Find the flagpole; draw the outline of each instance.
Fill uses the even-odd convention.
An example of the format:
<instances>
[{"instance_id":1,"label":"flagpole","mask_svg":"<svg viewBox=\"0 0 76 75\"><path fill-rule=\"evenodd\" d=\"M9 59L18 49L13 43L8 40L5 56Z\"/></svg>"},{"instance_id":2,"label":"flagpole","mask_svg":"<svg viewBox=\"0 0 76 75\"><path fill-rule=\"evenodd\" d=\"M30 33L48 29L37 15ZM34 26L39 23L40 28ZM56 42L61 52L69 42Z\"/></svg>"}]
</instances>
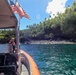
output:
<instances>
[{"instance_id":1,"label":"flagpole","mask_svg":"<svg viewBox=\"0 0 76 75\"><path fill-rule=\"evenodd\" d=\"M18 16L18 23L16 29L16 35L17 47L18 53L20 49L20 44L19 37L19 33L20 21L20 16Z\"/></svg>"},{"instance_id":2,"label":"flagpole","mask_svg":"<svg viewBox=\"0 0 76 75\"><path fill-rule=\"evenodd\" d=\"M18 22L16 28L16 40L17 48L17 52L19 52L20 47L19 46L20 42L19 41L19 33L20 21L20 17L19 14L17 20L18 18ZM15 0L12 0L10 1L14 1ZM16 0L17 3L18 0Z\"/></svg>"},{"instance_id":3,"label":"flagpole","mask_svg":"<svg viewBox=\"0 0 76 75\"><path fill-rule=\"evenodd\" d=\"M16 0L15 3L19 1L17 0Z\"/></svg>"}]
</instances>

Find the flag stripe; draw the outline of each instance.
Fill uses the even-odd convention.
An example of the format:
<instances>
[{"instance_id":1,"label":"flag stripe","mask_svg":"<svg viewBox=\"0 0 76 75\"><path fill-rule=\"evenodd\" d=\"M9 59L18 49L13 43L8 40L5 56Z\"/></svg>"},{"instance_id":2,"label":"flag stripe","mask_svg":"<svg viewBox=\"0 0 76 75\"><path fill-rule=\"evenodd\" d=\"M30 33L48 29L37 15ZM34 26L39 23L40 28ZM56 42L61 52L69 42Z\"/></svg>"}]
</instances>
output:
<instances>
[{"instance_id":1,"label":"flag stripe","mask_svg":"<svg viewBox=\"0 0 76 75\"><path fill-rule=\"evenodd\" d=\"M15 5L11 0L10 2L10 6L11 4L12 11L18 14L20 14L18 15L22 18L23 17L30 19L30 17L29 16L19 4L17 1Z\"/></svg>"}]
</instances>

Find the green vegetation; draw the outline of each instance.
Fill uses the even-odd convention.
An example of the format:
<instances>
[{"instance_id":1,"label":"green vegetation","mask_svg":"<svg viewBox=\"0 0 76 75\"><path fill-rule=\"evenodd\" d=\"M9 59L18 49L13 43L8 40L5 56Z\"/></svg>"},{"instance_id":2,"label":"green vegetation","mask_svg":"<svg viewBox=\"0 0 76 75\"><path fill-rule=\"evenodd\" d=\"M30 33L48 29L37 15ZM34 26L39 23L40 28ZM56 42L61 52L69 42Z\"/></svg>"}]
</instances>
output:
<instances>
[{"instance_id":1,"label":"green vegetation","mask_svg":"<svg viewBox=\"0 0 76 75\"><path fill-rule=\"evenodd\" d=\"M65 11L66 12L59 14L58 12L58 16L55 16L57 17L50 19L46 19L46 17L44 21L39 23L39 24L28 25L27 28L29 29L25 30L22 30L21 32L21 36L22 34L24 38L25 35L25 38L29 38L33 40L68 40L75 41L76 37L76 2L74 2L72 6L73 7L70 7L68 6Z\"/></svg>"},{"instance_id":2,"label":"green vegetation","mask_svg":"<svg viewBox=\"0 0 76 75\"><path fill-rule=\"evenodd\" d=\"M5 30L0 30L0 43L8 43L11 37L14 37L15 39L15 30L11 29L12 30L7 30L3 29Z\"/></svg>"},{"instance_id":3,"label":"green vegetation","mask_svg":"<svg viewBox=\"0 0 76 75\"><path fill-rule=\"evenodd\" d=\"M28 39L35 40L63 40L76 41L76 2L74 2L72 6L73 7L70 7L68 6L65 11L66 12L59 14L58 12L58 16L55 16L57 17L50 19L46 19L46 17L44 21L39 23L39 24L28 25L27 28L28 29L22 30L20 32L20 41L23 42L25 41L23 40L30 40ZM4 31L0 31L0 38L2 39L6 39L7 41L5 42L9 42L8 41L12 36L15 37L14 33L16 32L8 30L2 30Z\"/></svg>"}]
</instances>

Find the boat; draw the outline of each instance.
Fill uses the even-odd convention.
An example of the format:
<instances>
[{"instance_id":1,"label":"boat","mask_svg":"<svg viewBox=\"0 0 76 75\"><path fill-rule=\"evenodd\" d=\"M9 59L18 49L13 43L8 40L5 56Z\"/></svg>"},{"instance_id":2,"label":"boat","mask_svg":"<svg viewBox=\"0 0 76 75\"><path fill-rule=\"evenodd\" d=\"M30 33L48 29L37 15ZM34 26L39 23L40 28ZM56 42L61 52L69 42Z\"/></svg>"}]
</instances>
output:
<instances>
[{"instance_id":1,"label":"boat","mask_svg":"<svg viewBox=\"0 0 76 75\"><path fill-rule=\"evenodd\" d=\"M0 29L4 29L13 28L16 30L16 36L17 48L18 52L16 53L8 53L10 52L4 53L0 53L0 75L40 75L40 72L38 67L36 63L32 57L26 52L25 51L20 49L19 46L19 27L18 29L19 25L18 27L18 21L15 15L12 10L8 1L9 0L0 0ZM7 49L12 49L11 46L12 45L8 45L8 47L11 47Z\"/></svg>"}]
</instances>

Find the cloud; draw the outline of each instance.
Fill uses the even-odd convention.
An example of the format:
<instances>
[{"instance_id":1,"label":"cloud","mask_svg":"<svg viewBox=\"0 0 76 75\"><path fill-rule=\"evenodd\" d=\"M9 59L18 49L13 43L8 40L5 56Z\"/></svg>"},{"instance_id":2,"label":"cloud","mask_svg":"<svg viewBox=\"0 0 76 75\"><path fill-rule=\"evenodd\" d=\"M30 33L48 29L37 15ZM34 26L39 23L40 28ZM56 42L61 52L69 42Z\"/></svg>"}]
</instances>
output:
<instances>
[{"instance_id":1,"label":"cloud","mask_svg":"<svg viewBox=\"0 0 76 75\"><path fill-rule=\"evenodd\" d=\"M51 0L53 1L49 2L47 7L46 8L46 13L50 14L52 19L54 17L57 16L57 13L63 13L64 12L66 8L65 5L68 0Z\"/></svg>"}]
</instances>

